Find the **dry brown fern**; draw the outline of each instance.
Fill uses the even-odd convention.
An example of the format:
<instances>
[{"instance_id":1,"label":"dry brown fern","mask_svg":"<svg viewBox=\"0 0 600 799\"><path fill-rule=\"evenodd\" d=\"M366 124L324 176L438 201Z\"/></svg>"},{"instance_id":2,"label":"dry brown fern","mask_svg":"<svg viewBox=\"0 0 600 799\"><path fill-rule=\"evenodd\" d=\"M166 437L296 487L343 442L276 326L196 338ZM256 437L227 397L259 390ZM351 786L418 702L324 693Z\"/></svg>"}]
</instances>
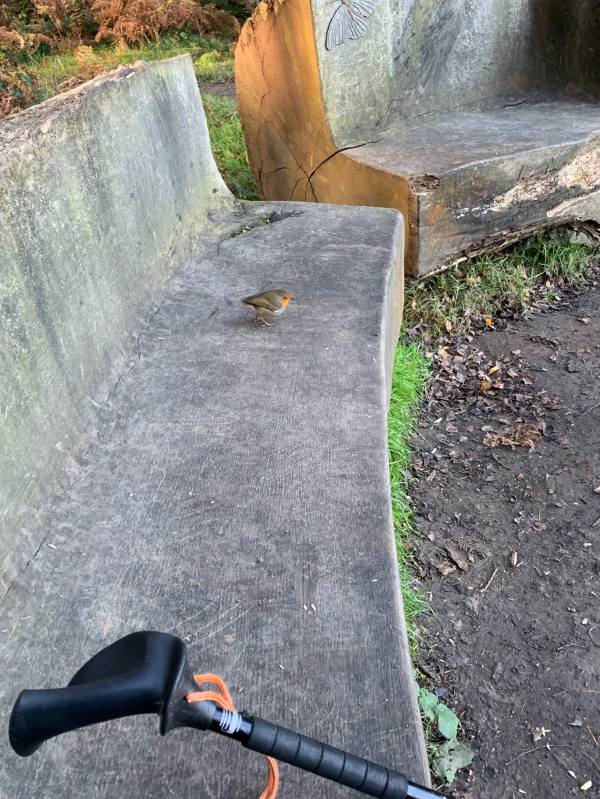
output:
<instances>
[{"instance_id":1,"label":"dry brown fern","mask_svg":"<svg viewBox=\"0 0 600 799\"><path fill-rule=\"evenodd\" d=\"M79 40L83 37L85 29L92 24L91 6L89 0L34 0L34 7L36 18L32 20L32 26L42 23L48 26L47 31L58 38L66 37Z\"/></svg>"},{"instance_id":2,"label":"dry brown fern","mask_svg":"<svg viewBox=\"0 0 600 799\"><path fill-rule=\"evenodd\" d=\"M37 94L38 87L34 78L30 75L17 69L12 69L8 66L0 66L0 118L13 114L39 101Z\"/></svg>"},{"instance_id":3,"label":"dry brown fern","mask_svg":"<svg viewBox=\"0 0 600 799\"><path fill-rule=\"evenodd\" d=\"M39 33L23 33L0 25L0 48L10 51L15 50L33 52L43 43L52 46L52 39L46 35Z\"/></svg>"},{"instance_id":4,"label":"dry brown fern","mask_svg":"<svg viewBox=\"0 0 600 799\"><path fill-rule=\"evenodd\" d=\"M178 30L186 28L197 33L226 33L232 36L239 34L239 23L233 16L213 6L203 6L194 0L93 0L92 13L99 26L95 41L106 39L122 44L142 44L151 40L159 41L160 35L169 30Z\"/></svg>"}]
</instances>

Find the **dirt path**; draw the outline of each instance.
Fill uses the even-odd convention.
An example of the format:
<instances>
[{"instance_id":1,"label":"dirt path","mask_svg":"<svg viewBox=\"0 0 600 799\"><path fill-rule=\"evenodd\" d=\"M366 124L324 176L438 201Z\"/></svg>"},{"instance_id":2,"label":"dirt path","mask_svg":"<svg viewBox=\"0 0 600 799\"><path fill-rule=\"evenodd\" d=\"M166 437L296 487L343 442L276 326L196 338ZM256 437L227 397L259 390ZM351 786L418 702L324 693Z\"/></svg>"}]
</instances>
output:
<instances>
[{"instance_id":1,"label":"dirt path","mask_svg":"<svg viewBox=\"0 0 600 799\"><path fill-rule=\"evenodd\" d=\"M221 97L226 97L231 99L235 99L236 95L234 78L229 79L231 80L213 81L205 81L199 83L200 90L202 95L209 94Z\"/></svg>"},{"instance_id":2,"label":"dirt path","mask_svg":"<svg viewBox=\"0 0 600 799\"><path fill-rule=\"evenodd\" d=\"M480 799L558 799L568 796L600 797L600 389L600 291L597 287L530 321L508 323L504 330L480 335L470 343L438 353L439 374L416 447L416 482L412 494L422 537L415 550L435 614L429 622L432 648L422 665L435 678L440 694L458 713L477 753L471 772L455 794ZM536 446L484 446L498 442L498 434L515 442L520 436Z\"/></svg>"}]
</instances>

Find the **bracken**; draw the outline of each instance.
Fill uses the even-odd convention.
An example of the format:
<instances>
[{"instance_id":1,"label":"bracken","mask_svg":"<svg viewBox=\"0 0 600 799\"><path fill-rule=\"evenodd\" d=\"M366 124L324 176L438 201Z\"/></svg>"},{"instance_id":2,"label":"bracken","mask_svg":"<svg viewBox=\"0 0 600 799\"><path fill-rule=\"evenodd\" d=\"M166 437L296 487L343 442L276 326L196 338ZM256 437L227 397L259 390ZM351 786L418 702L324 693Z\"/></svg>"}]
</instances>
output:
<instances>
[{"instance_id":1,"label":"bracken","mask_svg":"<svg viewBox=\"0 0 600 799\"><path fill-rule=\"evenodd\" d=\"M161 34L169 30L187 28L200 34L211 33L227 34L235 38L239 33L239 22L231 15L213 6L203 6L193 0L94 0L91 13L100 26L96 35L96 41L107 39L120 44L142 44L151 40L158 41Z\"/></svg>"}]
</instances>

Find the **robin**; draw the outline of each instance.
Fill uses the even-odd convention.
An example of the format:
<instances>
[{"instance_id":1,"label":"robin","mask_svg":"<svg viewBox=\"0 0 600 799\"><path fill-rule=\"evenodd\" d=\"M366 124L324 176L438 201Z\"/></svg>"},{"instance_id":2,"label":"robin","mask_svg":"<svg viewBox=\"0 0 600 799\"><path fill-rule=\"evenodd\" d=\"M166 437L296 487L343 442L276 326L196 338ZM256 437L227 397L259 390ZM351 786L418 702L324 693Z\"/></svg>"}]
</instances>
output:
<instances>
[{"instance_id":1,"label":"robin","mask_svg":"<svg viewBox=\"0 0 600 799\"><path fill-rule=\"evenodd\" d=\"M255 312L255 321L261 321L265 326L270 326L265 318L274 318L282 314L287 307L292 297L291 293L285 290L279 289L270 290L246 297L242 299L243 303L252 307Z\"/></svg>"}]
</instances>

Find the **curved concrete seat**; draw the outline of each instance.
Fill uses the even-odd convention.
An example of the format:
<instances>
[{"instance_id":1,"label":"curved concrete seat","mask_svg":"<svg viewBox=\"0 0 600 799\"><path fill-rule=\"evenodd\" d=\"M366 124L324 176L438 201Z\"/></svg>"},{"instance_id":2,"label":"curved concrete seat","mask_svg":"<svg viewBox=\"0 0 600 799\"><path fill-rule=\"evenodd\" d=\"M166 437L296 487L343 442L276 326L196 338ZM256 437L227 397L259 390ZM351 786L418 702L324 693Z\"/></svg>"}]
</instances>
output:
<instances>
[{"instance_id":1,"label":"curved concrete seat","mask_svg":"<svg viewBox=\"0 0 600 799\"><path fill-rule=\"evenodd\" d=\"M365 33L326 48L329 23L354 4L312 4L305 0L277 0L261 4L244 28L236 53L238 101L252 165L265 198L393 206L403 212L407 221L405 269L411 274L421 275L548 225L600 220L600 81L600 16L592 2L558 3L553 0L484 0L476 4L455 0L387 0L363 6Z\"/></svg>"},{"instance_id":2,"label":"curved concrete seat","mask_svg":"<svg viewBox=\"0 0 600 799\"><path fill-rule=\"evenodd\" d=\"M392 529L386 447L386 411L402 296L402 220L395 210L233 201L215 169L190 59L176 59L110 74L0 125L3 302L2 351L8 369L0 387L7 425L2 428L3 569L0 704L4 720L21 687L61 686L97 650L132 630L157 629L184 636L195 668L221 673L242 707L406 771L416 781L427 782L427 766L406 641ZM160 739L155 717L137 717L72 733L48 743L29 760L16 757L1 736L0 794L11 799L97 797L256 797L263 783L262 759L217 736L178 730ZM270 328L259 325L236 299L273 284L291 289L296 300ZM284 768L281 797L343 797L348 792L304 773ZM69 479L55 491L66 463Z\"/></svg>"}]
</instances>

